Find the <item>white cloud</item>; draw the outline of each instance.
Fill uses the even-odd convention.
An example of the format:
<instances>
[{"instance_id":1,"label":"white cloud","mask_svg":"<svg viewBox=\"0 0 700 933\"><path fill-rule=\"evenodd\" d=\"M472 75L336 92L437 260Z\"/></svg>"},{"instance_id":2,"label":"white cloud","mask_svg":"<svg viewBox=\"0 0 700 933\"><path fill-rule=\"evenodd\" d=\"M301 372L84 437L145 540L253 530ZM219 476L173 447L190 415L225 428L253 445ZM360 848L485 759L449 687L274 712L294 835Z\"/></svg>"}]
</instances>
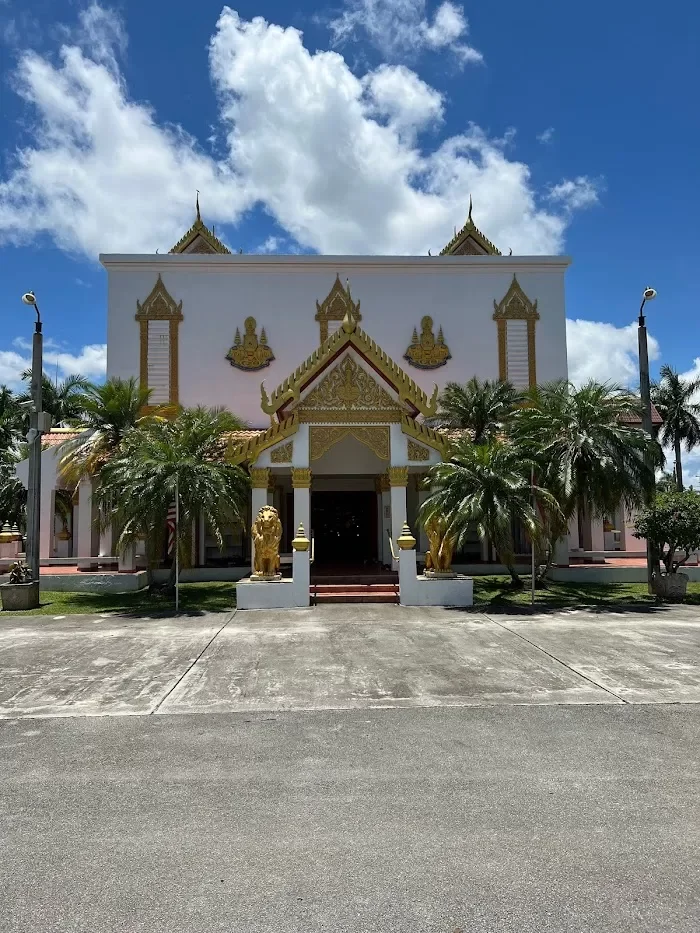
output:
<instances>
[{"instance_id":1,"label":"white cloud","mask_svg":"<svg viewBox=\"0 0 700 933\"><path fill-rule=\"evenodd\" d=\"M416 131L440 123L443 116L443 97L439 92L420 79L415 73L402 65L395 66L384 65L367 74L363 80L366 89L370 110L387 118L389 123L400 134L405 133L412 134Z\"/></svg>"},{"instance_id":2,"label":"white cloud","mask_svg":"<svg viewBox=\"0 0 700 933\"><path fill-rule=\"evenodd\" d=\"M439 5L431 22L427 14L425 0L346 0L344 12L329 23L335 44L340 45L360 36L373 44L386 58L393 59L418 54L422 49L447 50L453 53L460 64L483 62L482 54L462 40L468 36L469 26L462 7L447 0Z\"/></svg>"},{"instance_id":3,"label":"white cloud","mask_svg":"<svg viewBox=\"0 0 700 933\"><path fill-rule=\"evenodd\" d=\"M106 344L85 345L76 353L72 353L48 339L44 345L44 371L53 379L58 368L58 378L62 379L69 375L78 374L90 379L100 380L104 377L106 370ZM0 350L0 385L6 385L13 389L25 388L20 374L31 367L31 345L21 337L13 341L14 350Z\"/></svg>"},{"instance_id":4,"label":"white cloud","mask_svg":"<svg viewBox=\"0 0 700 933\"><path fill-rule=\"evenodd\" d=\"M527 165L508 157L513 138L491 138L475 125L429 149L418 147L417 132L440 123L443 105L441 95L404 66L384 66L357 78L337 52L308 52L297 30L270 24L258 17L248 22L224 7L210 45L210 67L221 109L218 137L229 147L225 161L207 156L181 127L159 124L151 108L131 100L114 56L126 40L107 15L101 19L94 6L82 16L79 35L63 45L57 62L29 51L21 57L14 84L35 117L32 134L0 188L0 239L18 244L47 233L59 247L94 259L98 252L147 252L168 249L192 223L194 192L200 188L204 218L211 223L236 223L244 210L258 203L303 248L328 253L424 253L440 249L466 217L470 192L474 197L476 223L505 251L532 254L560 252L576 199L570 193L542 208ZM449 35L449 15L442 14L442 35ZM581 201L581 179L570 182Z\"/></svg>"},{"instance_id":5,"label":"white cloud","mask_svg":"<svg viewBox=\"0 0 700 933\"><path fill-rule=\"evenodd\" d=\"M592 379L601 382L610 382L629 387L639 386L638 339L638 328L636 322L623 327L616 327L612 324L577 319L567 321L567 343L569 378L575 385L580 385ZM648 341L649 359L653 361L659 357L660 353L658 341L649 335Z\"/></svg>"},{"instance_id":6,"label":"white cloud","mask_svg":"<svg viewBox=\"0 0 700 933\"><path fill-rule=\"evenodd\" d=\"M554 127L548 127L541 133L536 136L537 141L545 145L546 145L552 142L555 134L555 130Z\"/></svg>"},{"instance_id":7,"label":"white cloud","mask_svg":"<svg viewBox=\"0 0 700 933\"><path fill-rule=\"evenodd\" d=\"M550 188L548 196L551 201L559 203L567 210L577 210L588 207L598 203L601 183L586 176L580 176L574 179L568 179Z\"/></svg>"},{"instance_id":8,"label":"white cloud","mask_svg":"<svg viewBox=\"0 0 700 933\"><path fill-rule=\"evenodd\" d=\"M266 254L277 253L282 243L281 238L272 235L267 237L263 244L260 245L256 251L257 253Z\"/></svg>"}]
</instances>

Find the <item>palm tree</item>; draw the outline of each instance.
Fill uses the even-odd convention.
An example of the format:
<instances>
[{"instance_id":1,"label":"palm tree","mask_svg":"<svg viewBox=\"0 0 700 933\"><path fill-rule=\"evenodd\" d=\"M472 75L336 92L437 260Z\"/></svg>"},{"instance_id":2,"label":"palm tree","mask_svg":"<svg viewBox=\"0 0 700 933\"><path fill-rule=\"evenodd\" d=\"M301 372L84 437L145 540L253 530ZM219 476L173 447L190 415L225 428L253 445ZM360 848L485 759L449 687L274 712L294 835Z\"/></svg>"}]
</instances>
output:
<instances>
[{"instance_id":1,"label":"palm tree","mask_svg":"<svg viewBox=\"0 0 700 933\"><path fill-rule=\"evenodd\" d=\"M537 464L538 482L554 496L566 521L576 514L579 518L579 534L582 534L582 517L591 512L599 515L612 514L621 504L628 508L643 503L653 485L653 465L660 462L660 451L657 444L630 423L630 415L641 417L640 400L615 385L590 382L579 388L564 380L535 388L528 394L528 403L518 412L514 432L519 444Z\"/></svg>"},{"instance_id":2,"label":"palm tree","mask_svg":"<svg viewBox=\"0 0 700 933\"><path fill-rule=\"evenodd\" d=\"M175 499L176 483L179 491L180 533L178 537L181 556L186 560L191 551L191 534L195 519L201 515L222 549L225 527L233 521L241 520L247 502L248 476L241 467L229 464L226 459L229 432L242 429L244 424L227 410L199 408L181 409L173 420L151 419L140 424L125 435L116 453L102 468L100 486L95 496L105 524L121 529L116 548L122 553L137 537L146 536L150 567L161 556L168 511ZM174 561L169 583L174 584Z\"/></svg>"},{"instance_id":3,"label":"palm tree","mask_svg":"<svg viewBox=\"0 0 700 933\"><path fill-rule=\"evenodd\" d=\"M0 452L9 450L15 447L22 434L22 411L19 405L19 399L8 387L3 385L0 389Z\"/></svg>"},{"instance_id":4,"label":"palm tree","mask_svg":"<svg viewBox=\"0 0 700 933\"><path fill-rule=\"evenodd\" d=\"M690 380L684 379L668 365L663 365L660 370L661 380L659 384L652 387L652 399L663 420L659 436L661 443L665 446L673 446L675 457L675 478L678 491L683 491L683 483L681 453L681 446L685 444L685 448L688 453L700 443L700 403L693 400L700 397L700 379Z\"/></svg>"},{"instance_id":5,"label":"palm tree","mask_svg":"<svg viewBox=\"0 0 700 933\"><path fill-rule=\"evenodd\" d=\"M151 390L141 386L135 378L125 379L113 378L100 385L89 385L81 397L81 413L80 426L84 428L79 437L66 441L61 447L61 459L59 465L62 478L71 485L77 485L83 476L96 477L104 465L117 450L128 432L139 424L143 418L159 417L165 414L165 409L158 408L147 411Z\"/></svg>"},{"instance_id":6,"label":"palm tree","mask_svg":"<svg viewBox=\"0 0 700 933\"><path fill-rule=\"evenodd\" d=\"M457 548L463 545L470 527L476 523L480 537L487 536L492 543L501 561L507 568L513 584L520 587L521 582L514 566L513 522L518 520L534 545L543 532L541 514L558 514L558 506L553 496L545 489L537 485L531 486L531 470L535 463L513 442L496 439L475 445L470 438L464 437L455 442L451 449L449 460L436 465L430 472L432 491L420 509L419 518L424 526L437 517L448 522L447 534L454 538Z\"/></svg>"},{"instance_id":7,"label":"palm tree","mask_svg":"<svg viewBox=\"0 0 700 933\"><path fill-rule=\"evenodd\" d=\"M57 426L75 423L81 419L83 394L92 387L90 381L79 375L70 375L60 383L55 383L44 373L42 377L42 409L51 414L53 424ZM32 373L30 369L22 373L22 379L26 382L31 382ZM24 392L17 401L23 402L31 400L31 392Z\"/></svg>"},{"instance_id":8,"label":"palm tree","mask_svg":"<svg viewBox=\"0 0 700 933\"><path fill-rule=\"evenodd\" d=\"M475 376L464 385L454 382L448 382L439 397L437 414L428 420L428 424L432 427L445 430L466 430L470 432L473 442L478 444L483 443L503 434L506 430L522 398L521 394L509 382L485 380L481 383Z\"/></svg>"}]
</instances>

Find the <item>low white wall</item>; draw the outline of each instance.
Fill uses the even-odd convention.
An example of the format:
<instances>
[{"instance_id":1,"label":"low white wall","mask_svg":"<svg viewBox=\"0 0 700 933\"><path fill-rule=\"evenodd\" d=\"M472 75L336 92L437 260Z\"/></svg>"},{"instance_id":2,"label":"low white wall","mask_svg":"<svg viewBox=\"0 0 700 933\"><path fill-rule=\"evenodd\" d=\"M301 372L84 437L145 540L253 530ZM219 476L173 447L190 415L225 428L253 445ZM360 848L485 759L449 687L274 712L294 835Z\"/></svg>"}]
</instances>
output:
<instances>
[{"instance_id":1,"label":"low white wall","mask_svg":"<svg viewBox=\"0 0 700 933\"><path fill-rule=\"evenodd\" d=\"M431 606L464 607L473 605L473 579L461 576L451 579L435 579L417 575L416 550L402 550L400 554L399 567L399 594L400 604L404 606Z\"/></svg>"},{"instance_id":2,"label":"low white wall","mask_svg":"<svg viewBox=\"0 0 700 933\"><path fill-rule=\"evenodd\" d=\"M617 583L645 583L647 579L646 567L608 567L602 565L594 566L578 567L577 566L552 568L549 578L557 582L582 584ZM700 582L700 566L684 566L680 569L687 574L691 582Z\"/></svg>"},{"instance_id":3,"label":"low white wall","mask_svg":"<svg viewBox=\"0 0 700 933\"><path fill-rule=\"evenodd\" d=\"M284 580L277 582L257 582L248 580L239 583L236 589L236 600L237 608L242 610L255 609L281 609L297 607L296 591L293 580Z\"/></svg>"},{"instance_id":4,"label":"low white wall","mask_svg":"<svg viewBox=\"0 0 700 933\"><path fill-rule=\"evenodd\" d=\"M120 593L138 591L148 586L148 574L144 571L125 574L110 573L42 574L40 578L40 591L67 592L113 593Z\"/></svg>"},{"instance_id":5,"label":"low white wall","mask_svg":"<svg viewBox=\"0 0 700 933\"><path fill-rule=\"evenodd\" d=\"M212 567L193 568L181 569L179 579L180 583L199 582L234 582L242 579L250 574L250 568L246 566L239 567L224 567L220 568ZM159 569L153 571L154 582L165 582L169 576L169 569Z\"/></svg>"}]
</instances>

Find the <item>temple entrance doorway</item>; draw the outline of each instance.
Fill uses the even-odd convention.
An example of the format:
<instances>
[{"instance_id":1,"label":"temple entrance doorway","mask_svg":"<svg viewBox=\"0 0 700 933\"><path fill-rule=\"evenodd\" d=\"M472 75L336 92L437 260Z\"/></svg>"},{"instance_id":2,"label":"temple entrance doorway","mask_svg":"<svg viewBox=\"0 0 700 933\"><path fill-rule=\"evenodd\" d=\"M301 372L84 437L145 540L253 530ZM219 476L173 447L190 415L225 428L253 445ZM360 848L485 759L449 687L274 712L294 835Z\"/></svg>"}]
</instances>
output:
<instances>
[{"instance_id":1,"label":"temple entrance doorway","mask_svg":"<svg viewBox=\"0 0 700 933\"><path fill-rule=\"evenodd\" d=\"M377 497L374 491L311 491L311 527L315 541L315 570L326 568L354 570L359 571L376 569L378 556Z\"/></svg>"}]
</instances>

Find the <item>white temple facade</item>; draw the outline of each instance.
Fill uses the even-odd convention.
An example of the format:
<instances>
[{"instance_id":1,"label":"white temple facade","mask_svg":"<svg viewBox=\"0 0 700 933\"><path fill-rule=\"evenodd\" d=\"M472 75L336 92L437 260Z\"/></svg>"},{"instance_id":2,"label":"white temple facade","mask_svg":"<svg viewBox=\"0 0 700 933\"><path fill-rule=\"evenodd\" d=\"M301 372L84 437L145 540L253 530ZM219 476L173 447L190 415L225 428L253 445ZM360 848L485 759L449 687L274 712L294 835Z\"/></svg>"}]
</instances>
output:
<instances>
[{"instance_id":1,"label":"white temple facade","mask_svg":"<svg viewBox=\"0 0 700 933\"><path fill-rule=\"evenodd\" d=\"M300 523L313 537L316 564L394 566L389 538L396 541L406 520L418 538L419 560L426 543L415 522L427 469L444 457L447 438L425 426L425 419L435 413L438 394L447 382L505 378L520 388L567 377L565 279L569 258L558 256L504 256L479 232L471 218L438 257L232 255L203 223L198 210L196 223L168 255L101 255L108 280L107 377L135 377L150 388L153 403L227 407L250 427L231 439L230 458L251 470L251 516L265 503L277 507L283 524L282 551L291 556L291 541ZM45 438L41 559L79 559L83 567L116 558L109 535L98 536L92 512L90 482L84 481L69 510L56 510L58 446L68 434L57 431ZM248 523L231 528L222 554L202 524L195 536L193 567L246 569L251 560ZM631 537L629 519L621 515L571 528L570 546L591 551L642 550L644 543ZM492 560L488 545L476 537L455 560L467 566Z\"/></svg>"}]
</instances>

